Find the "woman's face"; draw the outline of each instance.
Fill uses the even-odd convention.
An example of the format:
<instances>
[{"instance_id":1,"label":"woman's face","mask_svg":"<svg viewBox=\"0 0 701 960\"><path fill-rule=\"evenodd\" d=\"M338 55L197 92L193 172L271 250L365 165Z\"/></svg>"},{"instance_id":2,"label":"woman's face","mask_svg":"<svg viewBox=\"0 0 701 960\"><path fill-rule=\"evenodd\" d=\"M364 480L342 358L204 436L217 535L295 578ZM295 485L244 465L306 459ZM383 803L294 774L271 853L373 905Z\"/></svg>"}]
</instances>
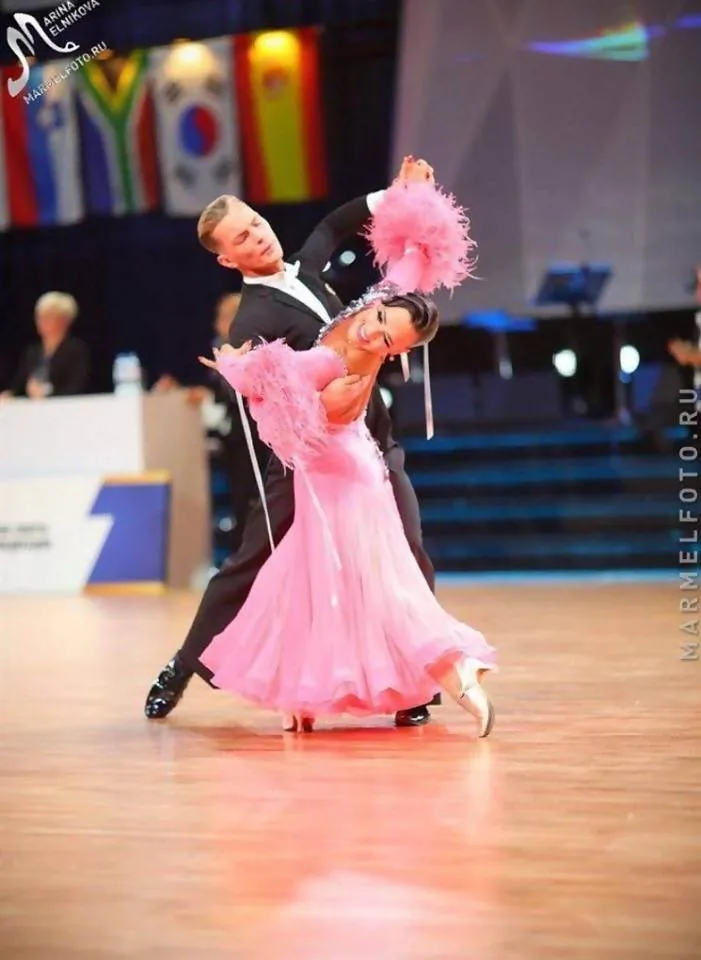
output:
<instances>
[{"instance_id":1,"label":"woman's face","mask_svg":"<svg viewBox=\"0 0 701 960\"><path fill-rule=\"evenodd\" d=\"M406 308L397 306L388 307L379 302L363 310L352 318L348 332L348 338L351 345L360 350L384 358L407 352L418 343L417 333L412 323L410 313Z\"/></svg>"},{"instance_id":2,"label":"woman's face","mask_svg":"<svg viewBox=\"0 0 701 960\"><path fill-rule=\"evenodd\" d=\"M60 312L51 307L45 307L35 313L35 321L38 332L42 339L59 339L65 335L71 322Z\"/></svg>"}]
</instances>

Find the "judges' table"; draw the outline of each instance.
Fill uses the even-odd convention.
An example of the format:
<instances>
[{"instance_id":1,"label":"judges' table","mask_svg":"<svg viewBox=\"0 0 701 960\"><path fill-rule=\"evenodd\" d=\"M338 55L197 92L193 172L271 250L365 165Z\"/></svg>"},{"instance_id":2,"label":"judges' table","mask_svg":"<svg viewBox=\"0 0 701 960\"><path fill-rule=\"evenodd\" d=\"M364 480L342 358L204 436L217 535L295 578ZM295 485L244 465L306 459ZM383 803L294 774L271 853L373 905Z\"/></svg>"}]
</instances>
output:
<instances>
[{"instance_id":1,"label":"judges' table","mask_svg":"<svg viewBox=\"0 0 701 960\"><path fill-rule=\"evenodd\" d=\"M41 401L18 399L0 405L0 593L26 592L140 590L191 586L210 562L211 550L209 488L205 438L198 410L187 404L182 393L159 395L120 396L108 395L48 399Z\"/></svg>"}]
</instances>

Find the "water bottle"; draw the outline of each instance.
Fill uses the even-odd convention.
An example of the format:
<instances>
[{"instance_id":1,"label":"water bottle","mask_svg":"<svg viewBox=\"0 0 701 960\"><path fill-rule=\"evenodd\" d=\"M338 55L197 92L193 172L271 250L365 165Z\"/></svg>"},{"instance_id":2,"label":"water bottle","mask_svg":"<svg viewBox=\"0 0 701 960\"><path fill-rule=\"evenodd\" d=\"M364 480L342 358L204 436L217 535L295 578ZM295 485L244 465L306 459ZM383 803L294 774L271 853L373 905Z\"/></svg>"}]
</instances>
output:
<instances>
[{"instance_id":1,"label":"water bottle","mask_svg":"<svg viewBox=\"0 0 701 960\"><path fill-rule=\"evenodd\" d=\"M119 354L115 357L113 367L113 374L114 394L119 395L137 395L143 393L143 378L141 365L138 357L134 352Z\"/></svg>"}]
</instances>

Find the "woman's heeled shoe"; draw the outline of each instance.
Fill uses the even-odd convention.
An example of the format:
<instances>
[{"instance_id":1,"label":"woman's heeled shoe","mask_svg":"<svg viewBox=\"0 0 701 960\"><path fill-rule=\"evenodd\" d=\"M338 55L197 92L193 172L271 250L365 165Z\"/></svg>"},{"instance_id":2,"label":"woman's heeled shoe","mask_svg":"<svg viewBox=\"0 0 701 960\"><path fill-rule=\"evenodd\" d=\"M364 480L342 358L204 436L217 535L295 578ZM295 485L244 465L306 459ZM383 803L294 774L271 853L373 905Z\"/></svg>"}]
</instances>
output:
<instances>
[{"instance_id":1,"label":"woman's heeled shoe","mask_svg":"<svg viewBox=\"0 0 701 960\"><path fill-rule=\"evenodd\" d=\"M309 733L313 732L314 726L314 718L309 716L294 714L285 714L283 717L283 731L288 732L300 732Z\"/></svg>"},{"instance_id":2,"label":"woman's heeled shoe","mask_svg":"<svg viewBox=\"0 0 701 960\"><path fill-rule=\"evenodd\" d=\"M477 719L479 724L478 738L486 738L492 730L496 713L487 694L481 684L481 675L488 670L476 661L467 661L456 668L462 684L462 691L457 700L458 704Z\"/></svg>"}]
</instances>

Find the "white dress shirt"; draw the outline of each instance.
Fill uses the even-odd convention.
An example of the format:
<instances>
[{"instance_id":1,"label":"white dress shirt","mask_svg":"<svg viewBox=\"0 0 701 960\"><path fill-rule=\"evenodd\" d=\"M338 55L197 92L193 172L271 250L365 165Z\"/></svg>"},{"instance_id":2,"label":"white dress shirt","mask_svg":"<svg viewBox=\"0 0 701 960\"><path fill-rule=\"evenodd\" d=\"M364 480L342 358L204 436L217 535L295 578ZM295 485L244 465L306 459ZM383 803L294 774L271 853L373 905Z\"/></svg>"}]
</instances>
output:
<instances>
[{"instance_id":1,"label":"white dress shirt","mask_svg":"<svg viewBox=\"0 0 701 960\"><path fill-rule=\"evenodd\" d=\"M262 285L274 288L292 297L306 306L319 316L323 323L327 323L331 319L328 312L323 304L313 292L298 278L298 274L300 265L298 260L295 264L285 263L282 271L274 274L262 276L243 276L243 283L250 285Z\"/></svg>"},{"instance_id":2,"label":"white dress shirt","mask_svg":"<svg viewBox=\"0 0 701 960\"><path fill-rule=\"evenodd\" d=\"M299 301L319 316L323 323L327 323L332 319L324 305L314 293L298 278L298 274L300 265L298 260L295 264L284 263L284 269L276 274L261 276L243 276L243 282L250 285L257 284L273 287ZM367 195L366 200L370 213L374 212L385 192L384 190Z\"/></svg>"}]
</instances>

